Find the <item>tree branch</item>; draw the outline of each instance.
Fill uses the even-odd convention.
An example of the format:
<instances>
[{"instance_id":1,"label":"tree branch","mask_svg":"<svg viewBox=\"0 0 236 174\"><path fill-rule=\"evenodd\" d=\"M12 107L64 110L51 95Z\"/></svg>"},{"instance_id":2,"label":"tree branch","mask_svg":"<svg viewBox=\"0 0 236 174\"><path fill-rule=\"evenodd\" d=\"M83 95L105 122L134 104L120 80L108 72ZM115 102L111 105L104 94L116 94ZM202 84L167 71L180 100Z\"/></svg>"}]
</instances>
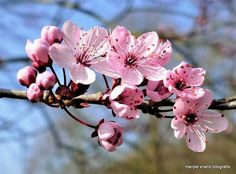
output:
<instances>
[{"instance_id":1,"label":"tree branch","mask_svg":"<svg viewBox=\"0 0 236 174\"><path fill-rule=\"evenodd\" d=\"M174 105L174 100L172 99L168 99L160 102L155 102L148 100L146 100L140 105L138 107L143 113L147 113L153 115L157 117L162 117L161 112L165 112L166 111L158 108L163 107L170 107ZM63 101L66 106L72 106L76 108L81 108L81 103L95 104L102 105L104 104L104 101L102 100L101 99L103 95L102 92L97 92L97 93L78 96L72 99L67 99ZM220 110L231 110L236 109L236 95L234 96L233 96L221 99L214 99L209 109ZM1 98L23 99L28 100L25 91L15 90L4 89L0 88L0 98ZM51 106L52 105L55 107L59 107L59 104L55 101L57 100L53 100L51 94L45 91L43 99L42 98L41 102ZM166 112L170 112L170 109L167 109ZM58 97L60 96L55 96Z\"/></svg>"}]
</instances>

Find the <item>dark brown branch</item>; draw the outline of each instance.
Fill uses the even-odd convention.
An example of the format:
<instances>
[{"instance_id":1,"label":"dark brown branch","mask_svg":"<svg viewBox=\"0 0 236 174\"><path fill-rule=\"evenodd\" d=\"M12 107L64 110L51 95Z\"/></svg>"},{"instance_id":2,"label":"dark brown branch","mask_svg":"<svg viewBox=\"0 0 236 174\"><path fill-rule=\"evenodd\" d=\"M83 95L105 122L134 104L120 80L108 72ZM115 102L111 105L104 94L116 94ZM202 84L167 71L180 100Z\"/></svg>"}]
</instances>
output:
<instances>
[{"instance_id":1,"label":"dark brown branch","mask_svg":"<svg viewBox=\"0 0 236 174\"><path fill-rule=\"evenodd\" d=\"M147 113L158 117L162 117L163 116L159 113L164 111L158 108L163 107L169 107L174 105L174 100L172 99L168 99L160 102L154 102L146 100L140 105L138 107L143 113ZM78 96L70 100L64 100L64 104L67 106L72 106L76 108L80 108L80 104L82 103L95 104L103 105L103 101L101 99L103 95L102 92L97 92L97 93ZM209 108L209 109L220 110L231 110L236 109L236 96L232 96L226 98L214 100ZM27 100L26 92L24 91L17 90L1 89L0 87L0 98L8 98L19 99L23 99ZM48 92L45 92L43 98L41 102L42 102L48 105L59 106L52 98ZM169 111L168 108L167 111Z\"/></svg>"}]
</instances>

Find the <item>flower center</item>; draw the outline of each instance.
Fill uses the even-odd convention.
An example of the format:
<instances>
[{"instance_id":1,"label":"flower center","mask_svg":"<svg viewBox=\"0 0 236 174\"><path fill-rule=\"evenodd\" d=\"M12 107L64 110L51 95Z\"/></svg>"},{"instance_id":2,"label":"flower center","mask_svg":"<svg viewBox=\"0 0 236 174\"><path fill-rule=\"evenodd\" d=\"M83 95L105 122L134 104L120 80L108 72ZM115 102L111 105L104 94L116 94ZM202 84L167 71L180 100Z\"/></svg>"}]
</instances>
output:
<instances>
[{"instance_id":1,"label":"flower center","mask_svg":"<svg viewBox=\"0 0 236 174\"><path fill-rule=\"evenodd\" d=\"M194 113L190 113L186 115L185 120L188 124L194 124L198 119L196 114Z\"/></svg>"},{"instance_id":2,"label":"flower center","mask_svg":"<svg viewBox=\"0 0 236 174\"><path fill-rule=\"evenodd\" d=\"M137 57L131 54L128 54L125 59L125 67L129 66L127 67L133 67L133 68L137 67Z\"/></svg>"},{"instance_id":3,"label":"flower center","mask_svg":"<svg viewBox=\"0 0 236 174\"><path fill-rule=\"evenodd\" d=\"M90 62L88 59L88 57L86 53L87 52L82 52L84 53L77 53L73 56L76 58L76 64L81 64L88 67L90 66L89 62Z\"/></svg>"},{"instance_id":4,"label":"flower center","mask_svg":"<svg viewBox=\"0 0 236 174\"><path fill-rule=\"evenodd\" d=\"M175 88L179 90L183 90L191 87L188 86L187 85L183 79L181 77L175 84Z\"/></svg>"}]
</instances>

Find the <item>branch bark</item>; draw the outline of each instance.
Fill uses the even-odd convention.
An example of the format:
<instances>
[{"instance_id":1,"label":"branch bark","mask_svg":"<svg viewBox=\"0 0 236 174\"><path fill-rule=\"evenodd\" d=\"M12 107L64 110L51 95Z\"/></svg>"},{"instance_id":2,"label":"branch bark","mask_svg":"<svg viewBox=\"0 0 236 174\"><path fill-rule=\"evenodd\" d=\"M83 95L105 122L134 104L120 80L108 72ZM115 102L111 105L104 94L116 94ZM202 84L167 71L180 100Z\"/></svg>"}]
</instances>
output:
<instances>
[{"instance_id":1,"label":"branch bark","mask_svg":"<svg viewBox=\"0 0 236 174\"><path fill-rule=\"evenodd\" d=\"M161 117L161 112L168 112L171 110L169 109L160 109L160 107L170 107L174 105L174 100L172 99L168 99L160 102L153 102L149 100L146 100L140 105L138 107L143 113L147 113L153 115L157 117ZM76 108L80 108L82 106L79 104L83 103L94 104L103 105L104 100L103 102L101 99L103 95L102 92L96 92L98 93L82 95L76 97L72 99L65 99L63 103L67 106L72 106ZM236 109L236 95L230 97L219 99L214 99L209 109L220 110L232 110ZM0 98L4 98L21 99L28 100L25 91L4 89L0 88ZM46 92L45 91L43 99L40 101L43 103L52 105L55 107L59 107L58 102L57 104L55 100L52 100L50 93Z\"/></svg>"}]
</instances>

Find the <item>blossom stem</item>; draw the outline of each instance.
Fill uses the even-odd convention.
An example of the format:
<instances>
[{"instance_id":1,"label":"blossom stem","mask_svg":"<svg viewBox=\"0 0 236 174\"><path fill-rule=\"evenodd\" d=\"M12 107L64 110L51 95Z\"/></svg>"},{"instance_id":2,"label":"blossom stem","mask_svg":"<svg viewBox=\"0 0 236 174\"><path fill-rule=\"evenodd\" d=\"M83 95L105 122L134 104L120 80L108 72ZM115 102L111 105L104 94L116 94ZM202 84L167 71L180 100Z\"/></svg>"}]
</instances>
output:
<instances>
[{"instance_id":1,"label":"blossom stem","mask_svg":"<svg viewBox=\"0 0 236 174\"><path fill-rule=\"evenodd\" d=\"M66 81L67 81L66 77L66 73L64 68L62 68L63 72L64 82L65 87L66 85Z\"/></svg>"},{"instance_id":2,"label":"blossom stem","mask_svg":"<svg viewBox=\"0 0 236 174\"><path fill-rule=\"evenodd\" d=\"M49 67L54 74L56 78L59 85L60 87L61 85L61 84L57 75L52 65L50 66Z\"/></svg>"},{"instance_id":3,"label":"blossom stem","mask_svg":"<svg viewBox=\"0 0 236 174\"><path fill-rule=\"evenodd\" d=\"M67 86L69 87L71 85L72 81L73 80L70 80Z\"/></svg>"},{"instance_id":4,"label":"blossom stem","mask_svg":"<svg viewBox=\"0 0 236 174\"><path fill-rule=\"evenodd\" d=\"M61 108L73 119L82 124L88 127L95 129L97 127L95 126L90 124L80 119L75 116L65 107Z\"/></svg>"},{"instance_id":5,"label":"blossom stem","mask_svg":"<svg viewBox=\"0 0 236 174\"><path fill-rule=\"evenodd\" d=\"M105 75L102 75L106 85L107 90L108 89L110 89L107 79Z\"/></svg>"}]
</instances>

